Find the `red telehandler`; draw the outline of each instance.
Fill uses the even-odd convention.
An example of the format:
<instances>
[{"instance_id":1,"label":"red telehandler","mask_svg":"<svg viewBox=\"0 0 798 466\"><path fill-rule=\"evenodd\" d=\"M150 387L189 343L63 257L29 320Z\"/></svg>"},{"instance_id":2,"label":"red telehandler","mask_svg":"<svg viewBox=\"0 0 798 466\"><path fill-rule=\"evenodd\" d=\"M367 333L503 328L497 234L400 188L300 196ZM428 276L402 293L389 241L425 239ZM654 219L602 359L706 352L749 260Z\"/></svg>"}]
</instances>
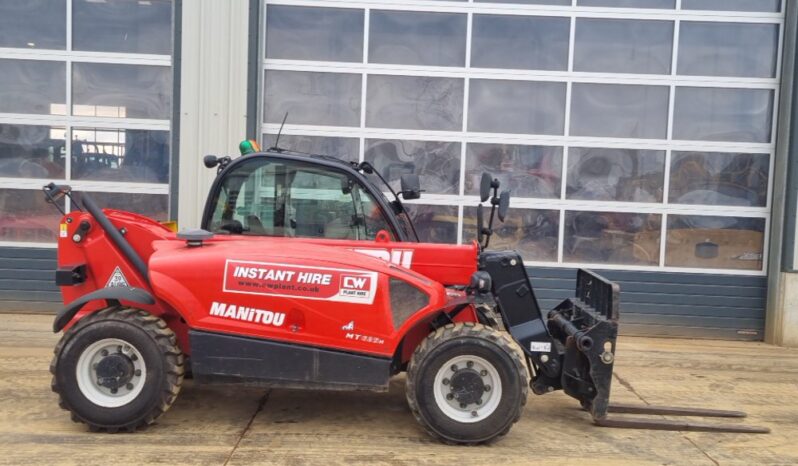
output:
<instances>
[{"instance_id":1,"label":"red telehandler","mask_svg":"<svg viewBox=\"0 0 798 466\"><path fill-rule=\"evenodd\" d=\"M339 390L387 390L390 377L406 371L406 395L411 412L429 434L447 443L468 444L487 442L506 434L522 414L529 388L538 395L561 389L579 401L600 426L764 432L768 429L731 425L696 424L653 419L608 417L609 412L741 417L739 412L610 405L609 399L618 328L619 286L587 270L578 270L575 296L546 313L541 310L519 252L488 250L494 219L503 221L509 206L509 193L499 193L499 182L484 174L480 200L490 203L490 217L486 226L479 205L476 242L465 245L421 243L400 199L417 199L421 191L417 175L403 174L397 194L372 165L274 148L236 158L205 156L205 166L218 169L203 214L202 229L174 231L151 219L120 210L101 209L87 193L72 193L69 186L50 184L43 191L56 207L63 196L70 196L73 208L61 221L56 279L66 305L55 317L54 332L64 331L51 365L52 389L60 396L60 405L92 430L131 431L151 424L172 406L189 371L197 383L240 383L261 386Z\"/></svg>"}]
</instances>

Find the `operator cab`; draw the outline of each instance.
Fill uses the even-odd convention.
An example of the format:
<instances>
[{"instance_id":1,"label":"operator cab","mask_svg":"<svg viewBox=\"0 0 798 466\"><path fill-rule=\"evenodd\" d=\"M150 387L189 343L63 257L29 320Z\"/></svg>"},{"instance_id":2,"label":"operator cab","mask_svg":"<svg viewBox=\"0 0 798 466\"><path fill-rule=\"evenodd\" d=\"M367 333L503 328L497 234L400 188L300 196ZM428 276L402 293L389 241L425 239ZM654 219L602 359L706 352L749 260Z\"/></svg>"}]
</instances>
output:
<instances>
[{"instance_id":1,"label":"operator cab","mask_svg":"<svg viewBox=\"0 0 798 466\"><path fill-rule=\"evenodd\" d=\"M380 231L386 231L392 241L419 241L410 220L397 196L395 202L388 201L382 192L366 175L377 171L367 163L348 163L332 157L308 155L281 150L270 150L251 154L234 160L217 159L216 164L206 158L206 166L220 166L218 175L212 186L203 216L202 228L216 234L258 236L296 237L350 240L374 240ZM402 191L406 198L413 198L420 191L410 178L411 188Z\"/></svg>"}]
</instances>

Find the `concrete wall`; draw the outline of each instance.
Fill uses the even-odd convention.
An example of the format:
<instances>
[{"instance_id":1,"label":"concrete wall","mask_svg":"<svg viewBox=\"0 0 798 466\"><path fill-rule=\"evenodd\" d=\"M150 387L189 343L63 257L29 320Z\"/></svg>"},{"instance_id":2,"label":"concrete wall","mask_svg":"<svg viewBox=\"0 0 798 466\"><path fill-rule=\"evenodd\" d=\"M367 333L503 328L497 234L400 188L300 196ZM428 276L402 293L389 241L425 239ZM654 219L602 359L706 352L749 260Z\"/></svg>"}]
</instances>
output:
<instances>
[{"instance_id":1,"label":"concrete wall","mask_svg":"<svg viewBox=\"0 0 798 466\"><path fill-rule=\"evenodd\" d=\"M183 2L182 21L180 112L179 130L180 134L179 159L179 183L178 220L180 227L199 227L205 198L216 171L205 168L201 161L205 154L235 155L240 141L246 138L247 110L247 69L249 0L187 0Z\"/></svg>"},{"instance_id":2,"label":"concrete wall","mask_svg":"<svg viewBox=\"0 0 798 466\"><path fill-rule=\"evenodd\" d=\"M768 315L768 331L766 334L766 342L782 346L798 347L798 273L780 273L780 291L776 305L780 308L778 312Z\"/></svg>"}]
</instances>

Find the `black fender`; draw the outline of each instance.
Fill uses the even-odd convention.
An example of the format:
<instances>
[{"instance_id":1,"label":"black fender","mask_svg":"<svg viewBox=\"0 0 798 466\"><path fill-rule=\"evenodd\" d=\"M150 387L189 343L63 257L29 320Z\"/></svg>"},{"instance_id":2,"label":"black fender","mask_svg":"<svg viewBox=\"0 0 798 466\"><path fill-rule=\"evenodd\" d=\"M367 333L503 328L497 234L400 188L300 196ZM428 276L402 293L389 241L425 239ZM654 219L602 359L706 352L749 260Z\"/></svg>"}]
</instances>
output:
<instances>
[{"instance_id":1,"label":"black fender","mask_svg":"<svg viewBox=\"0 0 798 466\"><path fill-rule=\"evenodd\" d=\"M89 302L96 300L105 300L109 306L119 306L121 300L147 305L155 304L155 299L151 294L140 288L113 287L100 289L82 296L60 310L57 314L53 324L53 331L56 333L63 329L81 308Z\"/></svg>"}]
</instances>

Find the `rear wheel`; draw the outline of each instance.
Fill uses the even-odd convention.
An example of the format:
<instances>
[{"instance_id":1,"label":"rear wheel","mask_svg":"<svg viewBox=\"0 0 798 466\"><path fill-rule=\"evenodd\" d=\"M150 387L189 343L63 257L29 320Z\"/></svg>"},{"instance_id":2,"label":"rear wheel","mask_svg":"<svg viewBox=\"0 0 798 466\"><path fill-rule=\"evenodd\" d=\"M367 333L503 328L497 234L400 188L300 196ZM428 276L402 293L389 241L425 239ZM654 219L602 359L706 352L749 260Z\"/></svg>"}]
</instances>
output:
<instances>
[{"instance_id":1,"label":"rear wheel","mask_svg":"<svg viewBox=\"0 0 798 466\"><path fill-rule=\"evenodd\" d=\"M115 307L106 309L84 317L65 333L55 349L55 355L50 368L53 375L52 390L59 394L61 407L71 412L73 421L85 423L93 430L120 431L133 431L137 428L151 424L172 405L180 389L184 373L184 357L177 345L175 336L164 321L141 310Z\"/></svg>"},{"instance_id":2,"label":"rear wheel","mask_svg":"<svg viewBox=\"0 0 798 466\"><path fill-rule=\"evenodd\" d=\"M421 425L432 435L448 443L467 444L489 442L506 433L519 418L527 397L528 389L528 375L520 351L508 334L474 323L448 324L429 335L417 348L408 367L406 391L408 402L412 412Z\"/></svg>"}]
</instances>

